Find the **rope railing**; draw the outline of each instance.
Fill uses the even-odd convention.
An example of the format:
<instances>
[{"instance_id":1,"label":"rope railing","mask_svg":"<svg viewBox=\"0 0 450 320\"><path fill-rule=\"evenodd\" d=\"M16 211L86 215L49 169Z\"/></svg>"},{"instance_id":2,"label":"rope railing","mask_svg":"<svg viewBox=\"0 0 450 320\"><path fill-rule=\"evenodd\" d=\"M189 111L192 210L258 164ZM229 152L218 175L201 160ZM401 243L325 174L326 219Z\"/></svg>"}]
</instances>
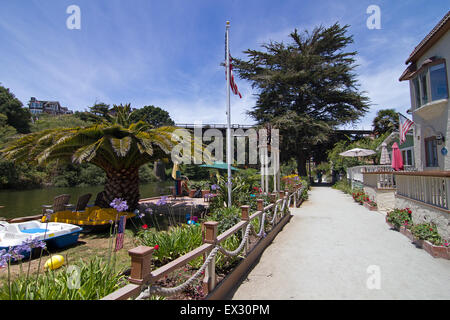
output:
<instances>
[{"instance_id":1,"label":"rope railing","mask_svg":"<svg viewBox=\"0 0 450 320\"><path fill-rule=\"evenodd\" d=\"M281 220L289 211L292 198L296 204L305 187L302 186L290 194L287 192L280 193L280 199L276 200L270 205L263 207L263 199L257 199L258 209L250 218L248 211L250 206L242 206L242 227L235 225L236 230L231 230L233 227L223 233L218 242L217 231L217 222L203 223L206 228L205 237L205 243L211 243L211 246L203 250L205 253L209 251L201 267L188 279L183 283L175 287L169 288L164 288L153 283L156 277L151 272L147 280L140 282L142 290L135 299L140 300L149 299L152 295L167 296L175 295L182 292L198 278L202 275L215 278L214 272L216 256L219 252L228 257L234 257L238 255L242 252L247 253L250 234L263 239L266 235L265 229L267 221L271 226L271 230L276 226L277 222ZM228 250L220 245L220 241L235 233L239 230L243 230L243 235L240 243L235 250ZM179 263L175 263L176 266L187 263L202 253L198 251L195 256L189 253L184 256L177 259L181 259ZM255 227L251 222L254 218L259 218L259 231L256 233ZM163 272L166 274L175 268L175 265ZM215 283L209 286L211 290L214 289ZM158 279L164 274L159 272ZM273 215L268 215L271 210ZM232 231L229 235L225 233ZM209 272L213 274L205 275ZM142 278L146 278L143 274Z\"/></svg>"}]
</instances>

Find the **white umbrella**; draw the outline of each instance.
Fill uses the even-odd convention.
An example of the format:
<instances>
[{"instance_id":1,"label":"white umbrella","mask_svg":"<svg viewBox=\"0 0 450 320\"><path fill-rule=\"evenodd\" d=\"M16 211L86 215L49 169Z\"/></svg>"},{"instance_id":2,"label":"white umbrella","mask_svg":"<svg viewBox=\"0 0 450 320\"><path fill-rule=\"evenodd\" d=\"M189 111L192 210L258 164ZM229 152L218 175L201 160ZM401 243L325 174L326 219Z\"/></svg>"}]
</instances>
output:
<instances>
[{"instance_id":1,"label":"white umbrella","mask_svg":"<svg viewBox=\"0 0 450 320\"><path fill-rule=\"evenodd\" d=\"M367 156L377 153L375 151L367 149L355 148L354 149L348 150L339 154L339 155L348 157L352 157Z\"/></svg>"},{"instance_id":2,"label":"white umbrella","mask_svg":"<svg viewBox=\"0 0 450 320\"><path fill-rule=\"evenodd\" d=\"M391 161L388 152L387 148L387 144L383 142L381 145L381 152L380 161L380 165L387 165L391 164Z\"/></svg>"}]
</instances>

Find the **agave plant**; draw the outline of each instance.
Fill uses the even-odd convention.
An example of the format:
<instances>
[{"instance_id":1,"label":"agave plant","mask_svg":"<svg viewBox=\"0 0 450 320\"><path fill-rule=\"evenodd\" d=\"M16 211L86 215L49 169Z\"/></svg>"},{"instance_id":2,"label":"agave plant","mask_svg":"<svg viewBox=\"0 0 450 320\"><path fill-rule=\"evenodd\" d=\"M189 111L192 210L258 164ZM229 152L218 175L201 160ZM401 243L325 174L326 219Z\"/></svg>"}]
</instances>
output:
<instances>
[{"instance_id":1,"label":"agave plant","mask_svg":"<svg viewBox=\"0 0 450 320\"><path fill-rule=\"evenodd\" d=\"M103 206L107 208L114 198L121 198L126 201L131 211L136 208L139 198L139 167L146 163L165 157L173 149L172 133L177 128L168 126L156 128L152 128L144 121L132 122L130 104L123 106L114 106L113 110L115 114L111 121L106 121L87 127L63 128L50 129L26 135L10 143L1 151L4 158L18 162L31 162L41 164L55 160L71 162L77 164L84 162L89 162L101 168L106 172L105 195Z\"/></svg>"}]
</instances>

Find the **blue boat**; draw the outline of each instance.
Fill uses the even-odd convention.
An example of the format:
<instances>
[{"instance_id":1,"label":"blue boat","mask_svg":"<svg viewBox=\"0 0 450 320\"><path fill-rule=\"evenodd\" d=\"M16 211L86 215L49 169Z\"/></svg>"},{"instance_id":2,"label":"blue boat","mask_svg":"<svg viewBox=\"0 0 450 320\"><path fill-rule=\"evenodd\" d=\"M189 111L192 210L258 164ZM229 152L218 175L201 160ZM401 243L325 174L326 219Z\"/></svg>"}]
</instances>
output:
<instances>
[{"instance_id":1,"label":"blue boat","mask_svg":"<svg viewBox=\"0 0 450 320\"><path fill-rule=\"evenodd\" d=\"M30 221L18 223L8 223L0 220L0 251L3 250L9 251L9 250L21 245L28 240L40 240L46 242L47 247L52 248L62 248L70 246L77 243L82 228L78 226L70 224L54 222L44 223L37 221ZM23 251L18 253L23 255L25 259L30 257L30 252Z\"/></svg>"}]
</instances>

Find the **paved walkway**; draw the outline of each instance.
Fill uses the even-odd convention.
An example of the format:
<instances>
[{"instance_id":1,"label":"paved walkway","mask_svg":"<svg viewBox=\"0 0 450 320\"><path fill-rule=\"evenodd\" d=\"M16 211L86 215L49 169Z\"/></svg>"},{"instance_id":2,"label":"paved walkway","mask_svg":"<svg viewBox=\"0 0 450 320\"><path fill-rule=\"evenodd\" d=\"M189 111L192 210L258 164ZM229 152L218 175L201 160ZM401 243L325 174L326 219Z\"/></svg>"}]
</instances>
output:
<instances>
[{"instance_id":1,"label":"paved walkway","mask_svg":"<svg viewBox=\"0 0 450 320\"><path fill-rule=\"evenodd\" d=\"M260 260L234 294L233 299L271 299L278 300L301 299L450 299L450 260L434 258L422 249L418 249L405 236L388 228L383 214L369 210L355 203L351 197L329 187L313 187L308 201L304 202L300 208L293 210L293 217L264 252ZM379 290L375 277L379 270Z\"/></svg>"}]
</instances>

